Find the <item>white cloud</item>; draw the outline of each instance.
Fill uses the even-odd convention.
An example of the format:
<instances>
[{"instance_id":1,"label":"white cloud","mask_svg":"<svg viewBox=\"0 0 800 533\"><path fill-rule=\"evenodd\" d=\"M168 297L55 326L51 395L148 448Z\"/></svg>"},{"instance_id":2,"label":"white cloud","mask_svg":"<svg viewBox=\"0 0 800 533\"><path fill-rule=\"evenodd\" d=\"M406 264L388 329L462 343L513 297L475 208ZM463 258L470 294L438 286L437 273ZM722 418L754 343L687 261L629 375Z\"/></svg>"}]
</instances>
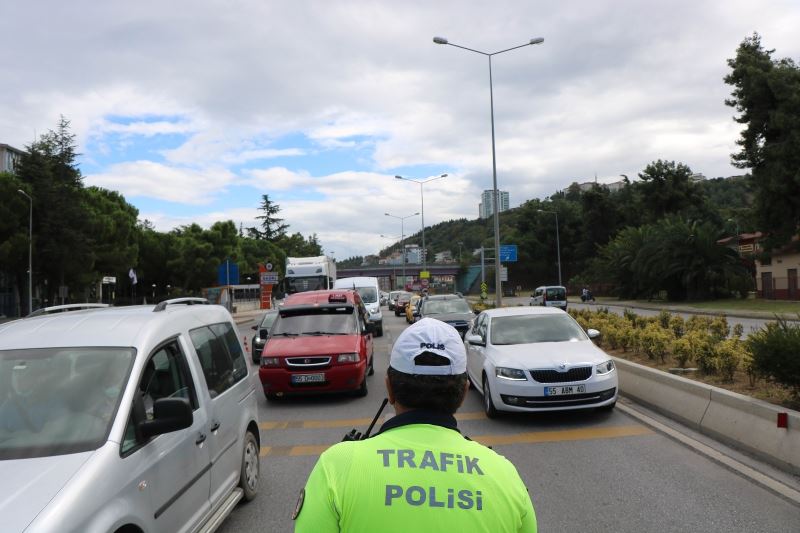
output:
<instances>
[{"instance_id":1,"label":"white cloud","mask_svg":"<svg viewBox=\"0 0 800 533\"><path fill-rule=\"evenodd\" d=\"M201 205L210 203L216 194L225 191L226 187L236 178L228 169L220 168L190 169L173 167L150 161L133 161L112 165L106 172L85 176L86 185L94 185L118 191L127 197L146 197L183 204Z\"/></svg>"}]
</instances>

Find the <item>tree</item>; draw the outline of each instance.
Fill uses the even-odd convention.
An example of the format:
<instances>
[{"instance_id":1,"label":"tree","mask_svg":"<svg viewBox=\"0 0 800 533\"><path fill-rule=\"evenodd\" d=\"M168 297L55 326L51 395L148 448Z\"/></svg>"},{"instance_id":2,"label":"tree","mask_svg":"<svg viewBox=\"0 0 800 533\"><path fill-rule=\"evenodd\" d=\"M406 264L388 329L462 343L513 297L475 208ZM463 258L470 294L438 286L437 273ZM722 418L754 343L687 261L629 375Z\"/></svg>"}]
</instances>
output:
<instances>
[{"instance_id":1,"label":"tree","mask_svg":"<svg viewBox=\"0 0 800 533\"><path fill-rule=\"evenodd\" d=\"M49 131L32 144L23 155L16 170L18 178L32 189L34 204L34 234L47 238L38 239L34 252L35 279L43 281L45 299L51 302L55 301L59 286L69 286L71 290L82 288L92 281L91 264L87 269L86 258L91 253L86 228L85 200L81 175L75 162L75 136L69 132L69 122L62 117L56 131Z\"/></svg>"},{"instance_id":2,"label":"tree","mask_svg":"<svg viewBox=\"0 0 800 533\"><path fill-rule=\"evenodd\" d=\"M263 194L259 210L263 213L255 218L261 220L261 231L257 228L248 228L248 232L251 237L263 239L273 242L284 237L289 224L283 224L284 219L276 217L281 210L280 206L271 200L268 194Z\"/></svg>"},{"instance_id":3,"label":"tree","mask_svg":"<svg viewBox=\"0 0 800 533\"><path fill-rule=\"evenodd\" d=\"M800 164L800 68L790 59L772 60L773 50L763 49L760 35L756 33L744 39L737 49L736 57L727 61L731 71L723 80L733 87L732 97L724 102L740 113L734 120L746 126L737 142L741 149L732 155L732 162L737 168L750 168L755 191L755 211L762 230L770 234L766 247L774 247L784 244L797 233L800 222Z\"/></svg>"},{"instance_id":4,"label":"tree","mask_svg":"<svg viewBox=\"0 0 800 533\"><path fill-rule=\"evenodd\" d=\"M642 181L635 185L639 193L639 202L650 222L657 220L669 214L700 214L696 211L703 206L702 190L691 181L692 171L687 165L659 159L651 163L638 175Z\"/></svg>"}]
</instances>

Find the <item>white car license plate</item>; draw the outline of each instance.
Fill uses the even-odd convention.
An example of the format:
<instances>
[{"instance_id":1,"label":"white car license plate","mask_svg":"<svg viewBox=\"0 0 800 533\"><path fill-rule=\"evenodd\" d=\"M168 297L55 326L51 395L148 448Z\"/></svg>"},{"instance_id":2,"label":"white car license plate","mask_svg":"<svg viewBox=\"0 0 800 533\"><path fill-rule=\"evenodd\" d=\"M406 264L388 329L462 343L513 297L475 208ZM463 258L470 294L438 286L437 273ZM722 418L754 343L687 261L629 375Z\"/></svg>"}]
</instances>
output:
<instances>
[{"instance_id":1,"label":"white car license plate","mask_svg":"<svg viewBox=\"0 0 800 533\"><path fill-rule=\"evenodd\" d=\"M312 374L294 374L290 377L293 384L317 383L321 383L325 382L325 373L316 373Z\"/></svg>"},{"instance_id":2,"label":"white car license plate","mask_svg":"<svg viewBox=\"0 0 800 533\"><path fill-rule=\"evenodd\" d=\"M549 387L545 387L544 392L544 396L552 396L569 395L576 394L585 393L585 385L574 385L572 386L565 386Z\"/></svg>"}]
</instances>

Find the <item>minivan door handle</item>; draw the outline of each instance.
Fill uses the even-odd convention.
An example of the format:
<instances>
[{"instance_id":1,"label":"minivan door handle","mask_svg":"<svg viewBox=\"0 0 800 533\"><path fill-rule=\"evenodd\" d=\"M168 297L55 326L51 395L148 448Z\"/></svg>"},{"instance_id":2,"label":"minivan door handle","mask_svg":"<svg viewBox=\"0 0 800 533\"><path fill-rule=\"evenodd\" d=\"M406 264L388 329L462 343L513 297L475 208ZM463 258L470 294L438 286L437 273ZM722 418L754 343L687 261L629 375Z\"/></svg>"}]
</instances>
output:
<instances>
[{"instance_id":1,"label":"minivan door handle","mask_svg":"<svg viewBox=\"0 0 800 533\"><path fill-rule=\"evenodd\" d=\"M206 441L207 436L203 433L201 433L195 441L196 445L199 445Z\"/></svg>"},{"instance_id":2,"label":"minivan door handle","mask_svg":"<svg viewBox=\"0 0 800 533\"><path fill-rule=\"evenodd\" d=\"M218 421L213 421L211 428L210 426L210 431L214 432L218 430L220 426L220 422Z\"/></svg>"}]
</instances>

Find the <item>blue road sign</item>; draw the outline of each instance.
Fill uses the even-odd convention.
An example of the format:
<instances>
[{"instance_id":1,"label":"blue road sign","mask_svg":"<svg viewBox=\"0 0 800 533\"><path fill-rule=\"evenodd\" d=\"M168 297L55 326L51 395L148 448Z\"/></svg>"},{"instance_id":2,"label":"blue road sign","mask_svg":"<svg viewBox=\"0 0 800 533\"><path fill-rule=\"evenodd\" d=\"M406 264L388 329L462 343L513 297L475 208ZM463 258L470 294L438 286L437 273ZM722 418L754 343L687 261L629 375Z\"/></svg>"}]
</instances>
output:
<instances>
[{"instance_id":1,"label":"blue road sign","mask_svg":"<svg viewBox=\"0 0 800 533\"><path fill-rule=\"evenodd\" d=\"M518 245L500 245L500 262L516 262L518 255Z\"/></svg>"},{"instance_id":2,"label":"blue road sign","mask_svg":"<svg viewBox=\"0 0 800 533\"><path fill-rule=\"evenodd\" d=\"M239 271L238 264L232 262L227 258L226 261L220 264L218 268L218 285L222 286L229 285L239 285Z\"/></svg>"}]
</instances>

